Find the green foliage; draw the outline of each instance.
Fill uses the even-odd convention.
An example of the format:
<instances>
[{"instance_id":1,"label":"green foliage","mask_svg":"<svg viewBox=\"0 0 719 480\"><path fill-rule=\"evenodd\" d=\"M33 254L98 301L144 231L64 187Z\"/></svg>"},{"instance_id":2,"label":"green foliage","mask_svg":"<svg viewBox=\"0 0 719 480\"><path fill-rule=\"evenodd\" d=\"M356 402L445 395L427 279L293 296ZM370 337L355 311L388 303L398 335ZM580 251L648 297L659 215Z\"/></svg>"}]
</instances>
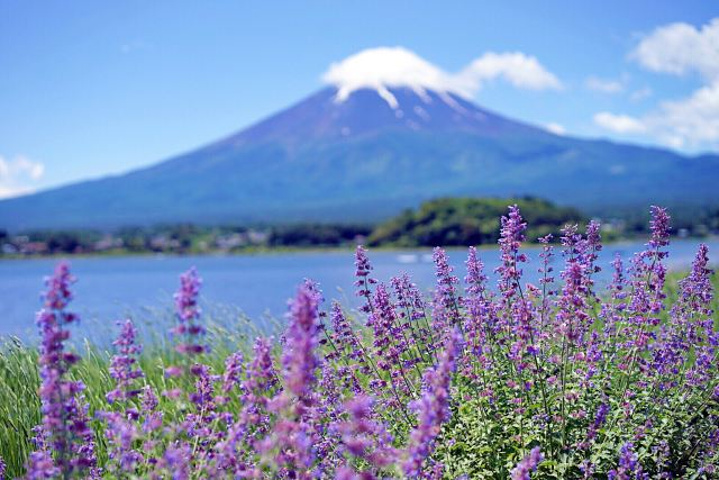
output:
<instances>
[{"instance_id":1,"label":"green foliage","mask_svg":"<svg viewBox=\"0 0 719 480\"><path fill-rule=\"evenodd\" d=\"M561 227L568 223L585 223L586 219L580 212L572 208L557 206L548 201L531 197L519 198L443 198L423 203L416 211L408 210L396 217L378 226L372 233L367 242L371 245L389 245L405 247L426 246L457 246L496 243L499 229L499 218L506 210L507 205L517 204L523 213L528 224L527 238L532 241L549 233L558 234Z\"/></svg>"},{"instance_id":2,"label":"green foliage","mask_svg":"<svg viewBox=\"0 0 719 480\"><path fill-rule=\"evenodd\" d=\"M8 465L8 478L14 478L21 474L23 465L32 449L29 439L33 436L33 428L41 422L40 402L37 390L40 384L37 363L38 355L36 350L24 347L17 341L12 340L7 342L0 351L0 455Z\"/></svg>"}]
</instances>

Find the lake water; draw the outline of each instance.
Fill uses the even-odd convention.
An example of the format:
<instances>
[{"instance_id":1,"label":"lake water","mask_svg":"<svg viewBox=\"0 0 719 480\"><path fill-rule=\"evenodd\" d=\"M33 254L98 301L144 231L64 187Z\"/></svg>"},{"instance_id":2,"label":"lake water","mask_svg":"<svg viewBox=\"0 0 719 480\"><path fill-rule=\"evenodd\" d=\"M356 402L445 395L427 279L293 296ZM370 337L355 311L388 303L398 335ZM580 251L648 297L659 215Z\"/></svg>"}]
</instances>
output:
<instances>
[{"instance_id":1,"label":"lake water","mask_svg":"<svg viewBox=\"0 0 719 480\"><path fill-rule=\"evenodd\" d=\"M72 309L84 319L73 336L87 336L95 341L106 342L114 336L115 321L126 316L171 319L172 294L178 286L178 274L195 265L203 279L202 299L207 312L226 304L236 306L257 323L268 317L282 319L289 299L303 278L311 278L319 282L327 299L338 299L346 305L357 306L353 293L354 267L353 251L231 256L151 256L76 258L71 260L72 271L78 277ZM44 277L52 272L57 259L0 260L0 335L14 335L31 342L37 337L33 314L39 309ZM434 283L434 269L430 250L370 252L370 258L375 268L375 277L383 282L403 271L407 272L422 289L429 289ZM625 259L644 248L642 242L608 244L601 253L599 264L604 270L596 277L601 285L612 275L609 263L618 251ZM671 243L669 265L673 270L688 269L700 240L679 240ZM525 249L531 261L525 270L527 281L536 281L539 264L538 248L533 247ZM465 249L449 250L450 259L458 277L464 278ZM479 250L489 273L498 263L497 248ZM719 250L719 239L707 240L711 255ZM557 278L561 266L555 265ZM558 255L554 263L562 261ZM166 325L156 325L164 330Z\"/></svg>"}]
</instances>

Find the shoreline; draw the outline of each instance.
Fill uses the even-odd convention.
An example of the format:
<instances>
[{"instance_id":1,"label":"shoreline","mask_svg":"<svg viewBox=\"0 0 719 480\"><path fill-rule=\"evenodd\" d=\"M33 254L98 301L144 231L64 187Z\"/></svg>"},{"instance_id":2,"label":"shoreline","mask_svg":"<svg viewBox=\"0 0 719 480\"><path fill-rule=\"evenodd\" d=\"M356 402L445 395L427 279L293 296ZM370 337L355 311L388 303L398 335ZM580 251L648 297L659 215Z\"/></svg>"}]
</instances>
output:
<instances>
[{"instance_id":1,"label":"shoreline","mask_svg":"<svg viewBox=\"0 0 719 480\"><path fill-rule=\"evenodd\" d=\"M287 254L310 254L325 253L330 254L353 253L356 245L346 245L345 246L307 247L255 248L237 251L217 251L166 252L154 252L150 251L142 252L99 252L63 253L40 255L22 255L16 254L0 255L0 261L23 261L62 259L123 258L164 257L178 258L187 257L230 257L253 256L267 256ZM403 247L397 246L380 246L367 248L375 252L430 252L436 247L420 246ZM644 236L635 236L612 239L604 242L603 246L619 245L640 240ZM670 241L699 240L715 241L719 239L719 235L673 237ZM475 245L478 250L489 250L497 247L496 243ZM444 250L453 251L467 249L469 245L464 246L443 246ZM541 244L534 242L524 242L523 247L536 247ZM562 244L552 243L554 247L560 248Z\"/></svg>"}]
</instances>

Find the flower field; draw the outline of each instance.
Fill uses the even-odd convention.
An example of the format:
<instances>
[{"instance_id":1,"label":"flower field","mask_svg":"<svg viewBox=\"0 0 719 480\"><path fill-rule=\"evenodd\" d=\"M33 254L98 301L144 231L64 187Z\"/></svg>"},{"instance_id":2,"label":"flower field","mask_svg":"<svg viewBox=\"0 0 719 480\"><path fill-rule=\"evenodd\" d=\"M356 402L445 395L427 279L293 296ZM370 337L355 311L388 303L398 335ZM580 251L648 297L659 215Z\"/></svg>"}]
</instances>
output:
<instances>
[{"instance_id":1,"label":"flower field","mask_svg":"<svg viewBox=\"0 0 719 480\"><path fill-rule=\"evenodd\" d=\"M652 207L651 236L646 248L625 265L618 257L611 265L597 265L597 254L601 249L600 226L592 221L581 234L575 226L564 227L557 245L550 236L542 237L542 254L532 263L542 276L536 286L522 280L530 260L521 252L527 226L516 206L501 221L499 281L491 286L477 250L470 247L463 275L455 271L441 248L434 249L437 285L427 299L405 273L385 284L375 279L367 250L356 248L356 292L363 304L357 312L325 299L318 284L306 279L290 304L285 331L277 337L224 342L208 332L198 301L201 291L201 276L194 268L180 276L180 287L175 297L176 323L170 335L173 349L150 345L144 351L132 319L120 321L113 353L108 356L91 346L77 350L68 345L77 318L71 307L73 277L68 263L60 263L48 282L37 324L41 340L37 349L8 342L0 352L0 478L146 478L158 479L251 478L364 480L390 478L505 479L700 479L719 478L719 330L714 312L714 292L707 247L700 245L690 272L676 283L665 267L671 220L664 208ZM593 278L600 268L613 268L614 276L607 288L597 288Z\"/></svg>"}]
</instances>

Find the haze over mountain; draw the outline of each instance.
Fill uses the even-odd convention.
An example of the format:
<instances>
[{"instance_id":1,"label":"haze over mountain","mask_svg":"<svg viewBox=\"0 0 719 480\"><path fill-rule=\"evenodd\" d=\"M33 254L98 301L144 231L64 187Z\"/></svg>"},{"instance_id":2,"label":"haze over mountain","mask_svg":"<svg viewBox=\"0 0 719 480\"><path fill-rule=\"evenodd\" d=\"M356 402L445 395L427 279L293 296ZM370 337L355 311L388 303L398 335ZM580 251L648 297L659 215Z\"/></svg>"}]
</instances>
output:
<instances>
[{"instance_id":1,"label":"haze over mountain","mask_svg":"<svg viewBox=\"0 0 719 480\"><path fill-rule=\"evenodd\" d=\"M467 100L465 93L481 80L475 70L446 78L419 59L394 55L378 74L359 75L344 64L330 70L324 79L332 85L246 129L188 153L127 174L88 181L0 202L0 227L13 230L37 228L111 227L169 222L228 223L267 223L301 221L375 221L431 198L447 196L535 195L591 213L604 213L646 207L650 204L693 206L719 204L715 183L719 175L719 155L689 157L667 150L561 136L484 109ZM538 71L535 78L542 83L556 81ZM374 71L359 61L360 73Z\"/></svg>"}]
</instances>

